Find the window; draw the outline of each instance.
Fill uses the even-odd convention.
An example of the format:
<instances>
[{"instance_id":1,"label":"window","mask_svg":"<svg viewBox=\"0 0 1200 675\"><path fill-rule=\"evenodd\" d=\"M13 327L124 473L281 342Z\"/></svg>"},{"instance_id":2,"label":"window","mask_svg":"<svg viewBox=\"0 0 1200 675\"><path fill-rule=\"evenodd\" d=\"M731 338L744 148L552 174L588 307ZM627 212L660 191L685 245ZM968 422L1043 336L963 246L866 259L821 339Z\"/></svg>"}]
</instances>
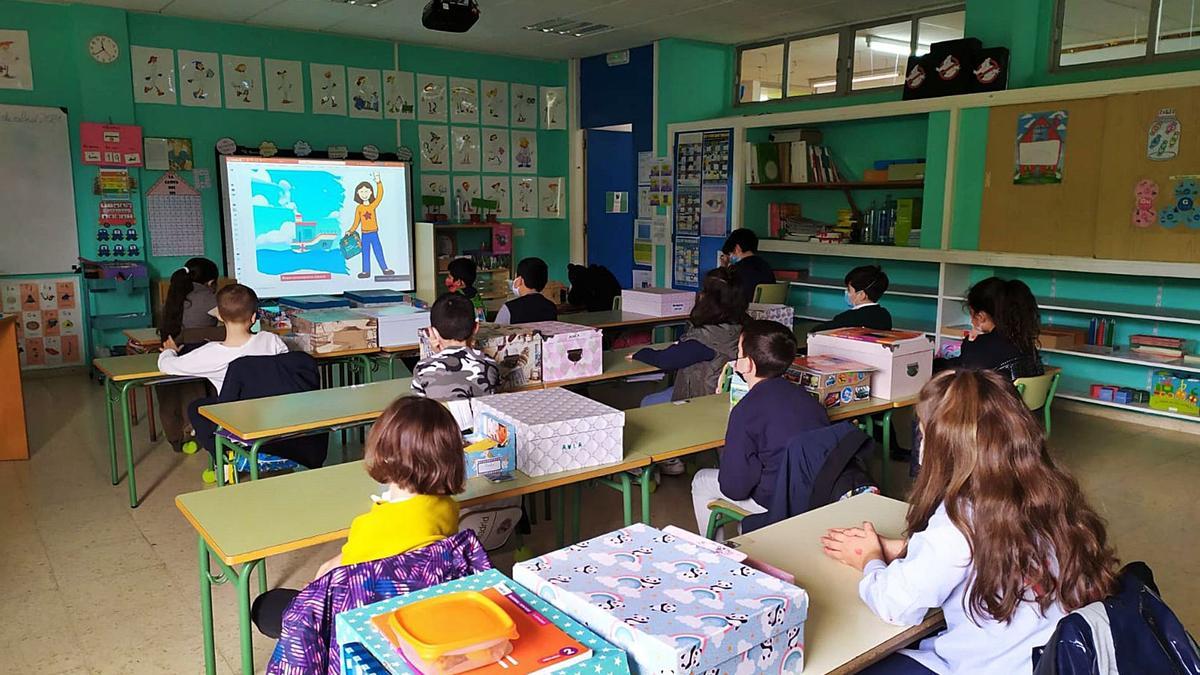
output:
<instances>
[{"instance_id":1,"label":"window","mask_svg":"<svg viewBox=\"0 0 1200 675\"><path fill-rule=\"evenodd\" d=\"M899 86L903 83L909 54L925 54L933 42L962 38L965 14L959 6L869 23L849 26L809 35L791 36L769 42L743 46L738 49L738 77L736 96L738 104L817 95L846 94L870 89Z\"/></svg>"},{"instance_id":2,"label":"window","mask_svg":"<svg viewBox=\"0 0 1200 675\"><path fill-rule=\"evenodd\" d=\"M1109 62L1148 62L1161 56L1200 50L1200 0L1059 0L1056 34L1056 68Z\"/></svg>"}]
</instances>

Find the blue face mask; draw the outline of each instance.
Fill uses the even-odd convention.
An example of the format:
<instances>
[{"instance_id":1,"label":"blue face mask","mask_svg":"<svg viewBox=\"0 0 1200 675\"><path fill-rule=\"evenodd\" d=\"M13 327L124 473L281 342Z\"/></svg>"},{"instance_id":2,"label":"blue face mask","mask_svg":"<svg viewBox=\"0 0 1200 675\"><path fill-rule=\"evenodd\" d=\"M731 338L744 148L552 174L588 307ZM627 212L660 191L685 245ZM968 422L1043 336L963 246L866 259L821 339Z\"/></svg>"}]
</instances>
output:
<instances>
[{"instance_id":1,"label":"blue face mask","mask_svg":"<svg viewBox=\"0 0 1200 675\"><path fill-rule=\"evenodd\" d=\"M849 291L844 291L844 298L845 302L848 307L853 308L856 306L853 300Z\"/></svg>"},{"instance_id":2,"label":"blue face mask","mask_svg":"<svg viewBox=\"0 0 1200 675\"><path fill-rule=\"evenodd\" d=\"M729 256L729 260L731 264L735 264L741 261L743 257L730 254Z\"/></svg>"}]
</instances>

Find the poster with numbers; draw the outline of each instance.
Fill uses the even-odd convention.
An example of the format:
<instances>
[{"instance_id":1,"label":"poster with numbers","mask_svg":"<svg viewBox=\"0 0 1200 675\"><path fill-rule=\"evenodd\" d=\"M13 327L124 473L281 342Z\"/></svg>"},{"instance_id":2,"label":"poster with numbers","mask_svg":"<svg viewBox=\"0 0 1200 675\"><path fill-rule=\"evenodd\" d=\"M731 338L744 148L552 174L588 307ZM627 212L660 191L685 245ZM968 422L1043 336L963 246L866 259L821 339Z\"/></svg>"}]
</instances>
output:
<instances>
[{"instance_id":1,"label":"poster with numbers","mask_svg":"<svg viewBox=\"0 0 1200 675\"><path fill-rule=\"evenodd\" d=\"M20 316L17 325L19 363L23 369L49 368L84 364L84 338L83 315L79 298L79 278L74 276L6 280L0 283L0 312Z\"/></svg>"}]
</instances>

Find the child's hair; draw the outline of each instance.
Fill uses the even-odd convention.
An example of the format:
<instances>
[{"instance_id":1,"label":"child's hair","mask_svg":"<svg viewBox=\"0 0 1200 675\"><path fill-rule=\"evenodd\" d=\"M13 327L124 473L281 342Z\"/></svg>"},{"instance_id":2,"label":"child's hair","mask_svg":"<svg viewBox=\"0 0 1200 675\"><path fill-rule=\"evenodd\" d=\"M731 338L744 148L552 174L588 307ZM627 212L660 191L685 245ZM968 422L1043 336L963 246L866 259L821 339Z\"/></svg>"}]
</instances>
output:
<instances>
[{"instance_id":1,"label":"child's hair","mask_svg":"<svg viewBox=\"0 0 1200 675\"><path fill-rule=\"evenodd\" d=\"M362 181L354 189L352 198L357 203L364 204L374 199L375 195L375 189L373 185L366 181ZM358 192L364 187L371 190L371 198L367 200L360 199Z\"/></svg>"},{"instance_id":2,"label":"child's hair","mask_svg":"<svg viewBox=\"0 0 1200 675\"><path fill-rule=\"evenodd\" d=\"M548 282L548 267L545 261L537 257L528 257L519 261L516 272L516 276L521 277L526 287L537 292L541 292L546 286Z\"/></svg>"},{"instance_id":3,"label":"child's hair","mask_svg":"<svg viewBox=\"0 0 1200 675\"><path fill-rule=\"evenodd\" d=\"M722 247L721 251L726 254L731 254L736 247L740 247L743 252L752 253L757 252L758 242L758 237L754 231L744 228L739 228L734 230L729 234Z\"/></svg>"},{"instance_id":4,"label":"child's hair","mask_svg":"<svg viewBox=\"0 0 1200 675\"><path fill-rule=\"evenodd\" d=\"M187 297L193 289L193 284L206 284L216 281L219 273L216 264L204 257L196 257L189 260L171 275L167 292L163 302L159 328L160 338L178 337L183 330L182 319L184 308L188 301Z\"/></svg>"},{"instance_id":5,"label":"child's hair","mask_svg":"<svg viewBox=\"0 0 1200 675\"><path fill-rule=\"evenodd\" d=\"M241 284L232 284L220 290L217 294L217 309L222 321L229 323L249 324L254 320L258 307L258 299L253 289Z\"/></svg>"},{"instance_id":6,"label":"child's hair","mask_svg":"<svg viewBox=\"0 0 1200 675\"><path fill-rule=\"evenodd\" d=\"M1040 328L1040 316L1036 300L1030 288L1023 282L1017 279L1005 280L998 277L992 277L976 283L968 290L966 301L968 309L973 312L985 312L990 316L998 332L1007 339L1023 354L1031 354L1037 351Z\"/></svg>"},{"instance_id":7,"label":"child's hair","mask_svg":"<svg viewBox=\"0 0 1200 675\"><path fill-rule=\"evenodd\" d=\"M466 482L462 434L453 416L442 403L422 397L402 396L393 401L374 424L369 435L363 460L368 474L379 483L394 484L407 491L422 495L447 496L462 493Z\"/></svg>"},{"instance_id":8,"label":"child's hair","mask_svg":"<svg viewBox=\"0 0 1200 675\"><path fill-rule=\"evenodd\" d=\"M754 363L757 376L763 378L777 377L784 374L795 358L797 351L797 343L794 333L776 321L758 320L751 320L744 325L741 336L743 353Z\"/></svg>"},{"instance_id":9,"label":"child's hair","mask_svg":"<svg viewBox=\"0 0 1200 675\"><path fill-rule=\"evenodd\" d=\"M447 267L448 274L456 280L461 281L466 287L474 287L477 276L477 267L475 262L472 258L466 257L459 257L450 261Z\"/></svg>"},{"instance_id":10,"label":"child's hair","mask_svg":"<svg viewBox=\"0 0 1200 675\"><path fill-rule=\"evenodd\" d=\"M907 533L923 531L940 503L969 543L974 572L966 605L971 616L985 614L998 621L1009 621L1023 598L1033 597L1043 612L1057 601L1068 612L1106 597L1116 589L1116 557L1106 541L1105 523L1088 505L1076 480L1056 465L1047 450L1043 431L1010 382L991 370L946 371L935 376L922 390L916 412L922 424L921 470L908 501Z\"/></svg>"},{"instance_id":11,"label":"child's hair","mask_svg":"<svg viewBox=\"0 0 1200 675\"><path fill-rule=\"evenodd\" d=\"M889 287L889 278L879 265L867 265L854 268L845 275L844 282L857 291L865 292L872 302L876 302L882 297Z\"/></svg>"},{"instance_id":12,"label":"child's hair","mask_svg":"<svg viewBox=\"0 0 1200 675\"><path fill-rule=\"evenodd\" d=\"M728 323L742 324L747 320L746 313L748 302L738 282L738 274L730 267L716 267L706 273L703 279L702 286L690 315L690 321L693 326L713 325Z\"/></svg>"},{"instance_id":13,"label":"child's hair","mask_svg":"<svg viewBox=\"0 0 1200 675\"><path fill-rule=\"evenodd\" d=\"M430 311L430 324L436 330L443 340L466 341L474 334L476 325L475 310L472 301L460 293L446 293L437 298Z\"/></svg>"}]
</instances>

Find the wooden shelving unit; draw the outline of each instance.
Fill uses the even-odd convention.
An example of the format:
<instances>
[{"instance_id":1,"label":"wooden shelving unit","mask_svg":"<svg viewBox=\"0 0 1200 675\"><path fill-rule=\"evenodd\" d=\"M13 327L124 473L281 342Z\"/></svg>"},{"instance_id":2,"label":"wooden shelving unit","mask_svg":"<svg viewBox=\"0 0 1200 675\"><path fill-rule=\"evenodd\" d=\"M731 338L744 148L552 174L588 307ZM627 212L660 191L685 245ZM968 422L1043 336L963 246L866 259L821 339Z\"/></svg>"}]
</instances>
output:
<instances>
[{"instance_id":1,"label":"wooden shelving unit","mask_svg":"<svg viewBox=\"0 0 1200 675\"><path fill-rule=\"evenodd\" d=\"M749 184L745 187L755 190L835 190L839 191L854 190L884 190L923 189L925 182L922 178L922 180L911 180L880 182L850 181L834 182L780 183L761 183Z\"/></svg>"}]
</instances>

